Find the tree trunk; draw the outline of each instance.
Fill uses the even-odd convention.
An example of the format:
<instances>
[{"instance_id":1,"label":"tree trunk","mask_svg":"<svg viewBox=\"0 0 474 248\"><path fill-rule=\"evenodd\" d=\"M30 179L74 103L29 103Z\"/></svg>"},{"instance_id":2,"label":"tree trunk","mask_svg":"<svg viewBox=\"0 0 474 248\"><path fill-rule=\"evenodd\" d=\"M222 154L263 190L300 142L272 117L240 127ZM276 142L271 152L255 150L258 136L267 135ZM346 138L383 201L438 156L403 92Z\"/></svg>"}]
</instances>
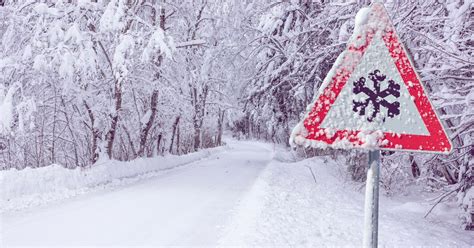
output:
<instances>
[{"instance_id":1,"label":"tree trunk","mask_svg":"<svg viewBox=\"0 0 474 248\"><path fill-rule=\"evenodd\" d=\"M419 177L421 173L419 167L416 162L413 155L411 153L409 156L409 162L410 160L412 174L414 178L418 178Z\"/></svg>"},{"instance_id":2,"label":"tree trunk","mask_svg":"<svg viewBox=\"0 0 474 248\"><path fill-rule=\"evenodd\" d=\"M115 78L114 90L115 108L115 112L110 115L111 121L111 126L106 136L107 138L107 153L109 158L112 159L113 157L113 147L116 134L118 128L119 116L121 110L122 104L122 90L123 78ZM132 23L132 19L129 19L124 27L121 32L122 34L126 34L130 28ZM114 71L113 65L108 55L103 47L102 48L112 71ZM126 4L127 8L131 9L132 5L132 1L128 0Z\"/></svg>"},{"instance_id":3,"label":"tree trunk","mask_svg":"<svg viewBox=\"0 0 474 248\"><path fill-rule=\"evenodd\" d=\"M130 147L132 152L132 159L135 159L137 157L137 153L135 149L135 146L131 137L130 133L125 125L122 125L122 127L125 133ZM126 144L122 139L122 143L125 145ZM124 149L122 150L126 151L128 150ZM127 156L128 158L128 155Z\"/></svg>"},{"instance_id":4,"label":"tree trunk","mask_svg":"<svg viewBox=\"0 0 474 248\"><path fill-rule=\"evenodd\" d=\"M142 129L140 135L140 147L138 152L138 156L143 157L146 145L149 132L152 126L156 116L158 99L158 91L154 90L151 97L150 108L151 113L149 118L147 122Z\"/></svg>"},{"instance_id":5,"label":"tree trunk","mask_svg":"<svg viewBox=\"0 0 474 248\"><path fill-rule=\"evenodd\" d=\"M217 146L221 146L222 144L223 125L225 110L222 110L222 112L219 108L218 119L218 133L216 143Z\"/></svg>"},{"instance_id":6,"label":"tree trunk","mask_svg":"<svg viewBox=\"0 0 474 248\"><path fill-rule=\"evenodd\" d=\"M177 128L179 124L180 118L180 116L177 116L173 125L172 130L171 144L170 145L169 152L172 153L174 141L175 136Z\"/></svg>"},{"instance_id":7,"label":"tree trunk","mask_svg":"<svg viewBox=\"0 0 474 248\"><path fill-rule=\"evenodd\" d=\"M159 93L158 90L154 89L150 101L150 109L151 113L149 118L147 122L141 130L140 135L140 145L138 153L138 156L143 157L145 153L146 146L148 135L156 117L157 110L158 98ZM160 18L160 22L159 24L161 29L165 32L165 9L161 8ZM158 67L160 67L163 59L162 55L160 53L155 64ZM152 13L152 19L155 25L156 14L155 9ZM159 81L160 75L160 71L158 70L155 75L155 79ZM160 135L160 142L161 140L161 133Z\"/></svg>"},{"instance_id":8,"label":"tree trunk","mask_svg":"<svg viewBox=\"0 0 474 248\"><path fill-rule=\"evenodd\" d=\"M205 85L202 90L202 92L198 94L198 90L196 86L192 87L191 90L191 94L192 104L194 107L193 125L194 127L194 151L197 151L201 146L201 129L203 124L206 106L206 102L208 93L208 87L209 86Z\"/></svg>"},{"instance_id":9,"label":"tree trunk","mask_svg":"<svg viewBox=\"0 0 474 248\"><path fill-rule=\"evenodd\" d=\"M195 127L194 140L194 151L197 151L200 147L200 140L201 142L200 135L201 129L199 127Z\"/></svg>"},{"instance_id":10,"label":"tree trunk","mask_svg":"<svg viewBox=\"0 0 474 248\"><path fill-rule=\"evenodd\" d=\"M56 151L55 147L56 141L56 129L57 111L57 92L55 87L53 87L54 93L54 103L53 114L52 139L52 145L50 150L51 154L51 163L54 164L56 163Z\"/></svg>"},{"instance_id":11,"label":"tree trunk","mask_svg":"<svg viewBox=\"0 0 474 248\"><path fill-rule=\"evenodd\" d=\"M158 136L157 141L157 145L156 152L157 150L157 155L161 153L160 146L161 146L162 134L161 132Z\"/></svg>"},{"instance_id":12,"label":"tree trunk","mask_svg":"<svg viewBox=\"0 0 474 248\"><path fill-rule=\"evenodd\" d=\"M99 153L97 147L98 143L99 133L98 129L95 126L95 116L87 102L84 99L83 103L86 109L89 116L90 121L90 125L89 127L91 131L92 137L91 156L90 160L91 164L93 164L98 161L99 157Z\"/></svg>"},{"instance_id":13,"label":"tree trunk","mask_svg":"<svg viewBox=\"0 0 474 248\"><path fill-rule=\"evenodd\" d=\"M121 109L122 103L122 83L121 79L117 79L115 82L115 91L114 95L115 103L115 111L114 113L110 115L111 121L111 126L106 136L107 138L107 152L109 159L112 159L113 153L113 147L119 120L119 113Z\"/></svg>"},{"instance_id":14,"label":"tree trunk","mask_svg":"<svg viewBox=\"0 0 474 248\"><path fill-rule=\"evenodd\" d=\"M178 124L177 128L176 141L176 147L177 155L178 155L182 154L180 152L180 127Z\"/></svg>"}]
</instances>

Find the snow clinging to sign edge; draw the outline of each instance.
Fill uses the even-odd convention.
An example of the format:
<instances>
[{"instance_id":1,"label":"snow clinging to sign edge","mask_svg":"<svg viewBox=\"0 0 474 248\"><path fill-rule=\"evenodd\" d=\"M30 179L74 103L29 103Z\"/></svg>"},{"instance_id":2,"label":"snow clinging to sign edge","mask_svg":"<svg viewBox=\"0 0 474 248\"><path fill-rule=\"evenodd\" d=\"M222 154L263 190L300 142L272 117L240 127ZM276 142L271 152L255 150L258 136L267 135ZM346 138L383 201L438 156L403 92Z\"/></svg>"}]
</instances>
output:
<instances>
[{"instance_id":1,"label":"snow clinging to sign edge","mask_svg":"<svg viewBox=\"0 0 474 248\"><path fill-rule=\"evenodd\" d=\"M361 27L367 24L368 22L369 17L370 9L369 7L363 7L365 8L361 8L356 15L355 19L355 23L354 34L358 34L362 32L358 29Z\"/></svg>"},{"instance_id":2,"label":"snow clinging to sign edge","mask_svg":"<svg viewBox=\"0 0 474 248\"><path fill-rule=\"evenodd\" d=\"M453 148L434 111L413 66L397 36L387 13L382 4L374 3L370 7L361 9L356 15L354 32L348 42L346 49L338 57L324 80L313 101L307 108L307 113L303 119L294 129L290 138L290 144L324 148L329 147L346 149L350 148L411 150L447 153Z\"/></svg>"}]
</instances>

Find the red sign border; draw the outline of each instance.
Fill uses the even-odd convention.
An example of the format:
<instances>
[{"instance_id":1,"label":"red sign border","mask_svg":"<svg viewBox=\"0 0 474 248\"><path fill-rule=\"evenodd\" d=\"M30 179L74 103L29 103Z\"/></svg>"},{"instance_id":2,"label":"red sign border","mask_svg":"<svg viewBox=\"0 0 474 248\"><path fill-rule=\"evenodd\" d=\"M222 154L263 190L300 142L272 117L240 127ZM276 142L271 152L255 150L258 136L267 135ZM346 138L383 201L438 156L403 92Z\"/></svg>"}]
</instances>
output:
<instances>
[{"instance_id":1,"label":"red sign border","mask_svg":"<svg viewBox=\"0 0 474 248\"><path fill-rule=\"evenodd\" d=\"M369 18L385 19L386 23L383 31L382 38L412 98L430 135L398 134L388 132L384 132L383 138L384 142L379 148L385 150L401 150L423 152L436 152L449 153L452 149L452 145L444 130L442 125L428 98L410 59L407 55L404 46L399 41L394 28L386 11L382 4L375 3L370 6L372 14ZM335 68L336 72L327 86L314 103L312 109L306 117L303 123L306 129L310 131L305 139L321 141L330 145L337 141L343 140L347 140L353 144L355 148L360 147L364 143L358 136L361 131L349 130L337 130L334 134L329 137L325 134L327 129L319 127L337 98L339 94L347 82L356 66L349 68ZM353 64L358 65L365 51L370 44L376 32L380 30L380 27L369 29L363 34L365 39L365 44L358 47L353 44L349 44L347 48L347 53L343 59L347 59L350 53L358 52L361 53Z\"/></svg>"}]
</instances>

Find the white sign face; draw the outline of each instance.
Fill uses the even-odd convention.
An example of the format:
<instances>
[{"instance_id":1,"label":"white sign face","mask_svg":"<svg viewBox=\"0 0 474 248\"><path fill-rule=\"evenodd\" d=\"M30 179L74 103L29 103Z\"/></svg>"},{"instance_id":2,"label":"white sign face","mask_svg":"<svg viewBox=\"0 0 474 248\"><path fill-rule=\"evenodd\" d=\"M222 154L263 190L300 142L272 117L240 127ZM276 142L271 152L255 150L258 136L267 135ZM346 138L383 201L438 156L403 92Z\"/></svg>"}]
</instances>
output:
<instances>
[{"instance_id":1,"label":"white sign face","mask_svg":"<svg viewBox=\"0 0 474 248\"><path fill-rule=\"evenodd\" d=\"M290 142L302 145L320 148L330 147L337 148L361 148L436 152L447 153L451 152L452 146L426 94L419 78L403 46L399 41L394 28L382 4L374 3L370 7L359 12L356 18L356 27L346 49L338 58L325 79L313 103L308 106L309 111L302 122L293 130Z\"/></svg>"},{"instance_id":2,"label":"white sign face","mask_svg":"<svg viewBox=\"0 0 474 248\"><path fill-rule=\"evenodd\" d=\"M360 62L355 69L334 103L330 109L321 125L322 128L330 128L338 130L348 129L353 130L358 130L379 131L394 133L405 133L423 135L430 135L412 98L409 93L408 90L381 37L381 32L378 32L366 50ZM354 93L354 85L362 78L366 79L362 91L358 94ZM383 80L371 80L370 75L379 70L379 75L386 78ZM354 102L359 102L363 105L355 105ZM391 81L393 90L390 90L390 83ZM389 115L390 107L394 109ZM378 110L373 107L379 105Z\"/></svg>"}]
</instances>

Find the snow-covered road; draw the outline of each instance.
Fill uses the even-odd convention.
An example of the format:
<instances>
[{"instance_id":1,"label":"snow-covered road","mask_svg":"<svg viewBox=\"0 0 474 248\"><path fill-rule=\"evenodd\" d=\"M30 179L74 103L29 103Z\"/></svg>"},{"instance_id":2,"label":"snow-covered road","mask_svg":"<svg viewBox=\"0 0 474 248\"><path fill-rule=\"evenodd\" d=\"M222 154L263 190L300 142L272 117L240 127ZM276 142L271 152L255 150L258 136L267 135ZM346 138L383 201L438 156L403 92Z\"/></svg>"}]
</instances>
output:
<instances>
[{"instance_id":1,"label":"snow-covered road","mask_svg":"<svg viewBox=\"0 0 474 248\"><path fill-rule=\"evenodd\" d=\"M1 215L2 233L0 247L12 245L49 247L106 246L116 247L145 246L149 247L166 246L286 246L318 247L323 246L359 246L362 242L363 210L364 200L363 189L349 179L344 166L327 157L317 157L296 162L291 154L282 148L263 143L230 140L227 147L209 152L210 156L206 156L197 161L166 171L156 171L126 179L117 179L118 184L110 183L105 187L91 190L84 194L43 206L15 212L7 211ZM431 206L420 193L408 198L398 199L381 197L380 227L379 246L400 246L471 247L474 242L473 233L459 229L455 208L441 205L427 218L422 218ZM171 161L163 158L162 163Z\"/></svg>"},{"instance_id":2,"label":"snow-covered road","mask_svg":"<svg viewBox=\"0 0 474 248\"><path fill-rule=\"evenodd\" d=\"M232 211L253 184L261 171L272 158L271 147L264 144L245 142L235 142L230 144L230 149L215 154L208 158L174 170L136 184L116 189L86 195L51 206L20 213L6 214L2 216L3 232L3 242L7 245L21 245L30 246L34 245L53 246L110 245L114 246L151 245L215 245L222 234L224 224L232 215Z\"/></svg>"}]
</instances>

